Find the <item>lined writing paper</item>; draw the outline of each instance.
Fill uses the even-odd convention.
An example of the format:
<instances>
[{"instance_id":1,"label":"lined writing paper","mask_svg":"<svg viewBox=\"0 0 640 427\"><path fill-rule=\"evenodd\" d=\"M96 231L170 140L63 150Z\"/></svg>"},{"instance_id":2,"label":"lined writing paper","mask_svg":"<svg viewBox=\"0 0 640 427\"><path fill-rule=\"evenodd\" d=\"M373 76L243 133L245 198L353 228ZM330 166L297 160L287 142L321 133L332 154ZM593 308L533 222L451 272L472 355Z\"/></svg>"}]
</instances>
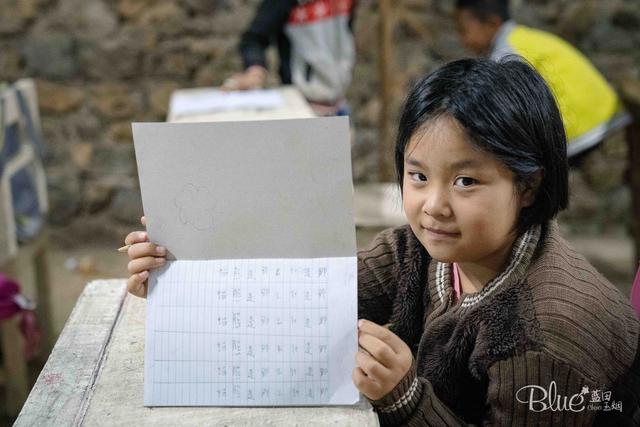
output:
<instances>
[{"instance_id":1,"label":"lined writing paper","mask_svg":"<svg viewBox=\"0 0 640 427\"><path fill-rule=\"evenodd\" d=\"M357 343L353 338L356 334L357 265L355 256L333 258L282 259L188 260L169 261L165 267L152 273L149 287L145 356L145 385L144 398L146 406L185 406L208 405L222 406L311 405L354 404L358 399L358 394L350 379Z\"/></svg>"}]
</instances>

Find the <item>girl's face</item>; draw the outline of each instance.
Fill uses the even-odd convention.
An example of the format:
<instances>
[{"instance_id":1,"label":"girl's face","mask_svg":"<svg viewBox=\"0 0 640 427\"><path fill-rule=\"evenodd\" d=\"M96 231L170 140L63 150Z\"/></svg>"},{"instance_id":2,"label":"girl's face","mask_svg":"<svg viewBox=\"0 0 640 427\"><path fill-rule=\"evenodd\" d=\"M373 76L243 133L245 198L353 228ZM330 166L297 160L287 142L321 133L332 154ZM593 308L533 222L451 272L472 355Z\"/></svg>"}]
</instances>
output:
<instances>
[{"instance_id":1,"label":"girl's face","mask_svg":"<svg viewBox=\"0 0 640 427\"><path fill-rule=\"evenodd\" d=\"M413 232L432 257L442 262L471 263L498 271L503 268L516 237L516 222L521 208L533 202L530 196L519 196L516 192L514 174L492 156L479 150L470 143L461 125L453 118L443 116L428 124L413 135L408 144L405 153L403 185L403 206Z\"/></svg>"}]
</instances>

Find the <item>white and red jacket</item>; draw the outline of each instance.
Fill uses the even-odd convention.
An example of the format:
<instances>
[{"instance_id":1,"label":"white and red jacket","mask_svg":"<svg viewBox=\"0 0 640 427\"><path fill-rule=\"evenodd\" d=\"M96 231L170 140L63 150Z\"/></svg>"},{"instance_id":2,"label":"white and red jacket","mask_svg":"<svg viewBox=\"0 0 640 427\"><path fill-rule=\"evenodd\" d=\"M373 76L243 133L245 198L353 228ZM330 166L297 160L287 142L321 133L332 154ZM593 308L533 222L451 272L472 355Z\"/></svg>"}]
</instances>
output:
<instances>
[{"instance_id":1,"label":"white and red jacket","mask_svg":"<svg viewBox=\"0 0 640 427\"><path fill-rule=\"evenodd\" d=\"M336 104L342 100L351 81L352 72L355 61L355 45L352 30L352 22L355 0L263 0L259 6L253 21L242 37L239 48L245 68L255 65L267 66L265 51L272 43L277 46L280 58L279 73L283 84L295 84L309 101L327 104Z\"/></svg>"}]
</instances>

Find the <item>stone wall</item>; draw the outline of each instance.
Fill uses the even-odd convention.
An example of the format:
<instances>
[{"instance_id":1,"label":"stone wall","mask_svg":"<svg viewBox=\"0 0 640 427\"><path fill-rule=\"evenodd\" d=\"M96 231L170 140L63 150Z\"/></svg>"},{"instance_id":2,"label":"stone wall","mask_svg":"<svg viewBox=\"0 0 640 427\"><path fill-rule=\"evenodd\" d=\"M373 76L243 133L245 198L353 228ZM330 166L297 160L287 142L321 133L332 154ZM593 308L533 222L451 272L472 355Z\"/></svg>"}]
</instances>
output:
<instances>
[{"instance_id":1,"label":"stone wall","mask_svg":"<svg viewBox=\"0 0 640 427\"><path fill-rule=\"evenodd\" d=\"M114 230L130 228L141 212L130 126L131 121L161 121L165 118L170 93L177 88L219 84L241 64L235 48L241 31L249 22L258 0L0 0L0 81L10 81L27 76L37 78L44 136L48 147L46 161L51 203L51 223L64 230L71 240L114 236ZM520 22L558 33L584 51L612 82L640 78L640 3L636 0L597 1L593 0L514 0L514 15ZM454 0L399 0L398 10L402 10L402 18L395 32L396 99L400 102L409 82L447 61L466 55L457 41L454 24L450 18ZM360 0L355 25L359 57L348 97L352 106L356 139L353 147L354 177L358 182L377 180L377 127L379 110L377 52L377 1ZM629 191L621 184L625 158L624 141L618 136L591 155L580 169L572 172L572 208L564 217L578 228L588 226L595 231L628 221Z\"/></svg>"}]
</instances>

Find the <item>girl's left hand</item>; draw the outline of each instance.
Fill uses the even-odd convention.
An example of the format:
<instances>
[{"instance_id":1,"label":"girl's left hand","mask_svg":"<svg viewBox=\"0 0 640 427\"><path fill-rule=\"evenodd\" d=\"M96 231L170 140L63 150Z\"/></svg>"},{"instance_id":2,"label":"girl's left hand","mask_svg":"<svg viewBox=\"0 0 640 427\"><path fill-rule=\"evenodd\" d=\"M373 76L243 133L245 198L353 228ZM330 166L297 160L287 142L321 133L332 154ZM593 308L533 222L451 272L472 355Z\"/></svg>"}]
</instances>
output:
<instances>
[{"instance_id":1,"label":"girl's left hand","mask_svg":"<svg viewBox=\"0 0 640 427\"><path fill-rule=\"evenodd\" d=\"M372 401L380 399L392 391L395 387L404 377L412 366L413 357L410 348L396 335L388 329L368 320L362 319L358 321L359 337L358 341L361 348L356 355L356 366L352 374L352 380L359 391Z\"/></svg>"}]
</instances>

